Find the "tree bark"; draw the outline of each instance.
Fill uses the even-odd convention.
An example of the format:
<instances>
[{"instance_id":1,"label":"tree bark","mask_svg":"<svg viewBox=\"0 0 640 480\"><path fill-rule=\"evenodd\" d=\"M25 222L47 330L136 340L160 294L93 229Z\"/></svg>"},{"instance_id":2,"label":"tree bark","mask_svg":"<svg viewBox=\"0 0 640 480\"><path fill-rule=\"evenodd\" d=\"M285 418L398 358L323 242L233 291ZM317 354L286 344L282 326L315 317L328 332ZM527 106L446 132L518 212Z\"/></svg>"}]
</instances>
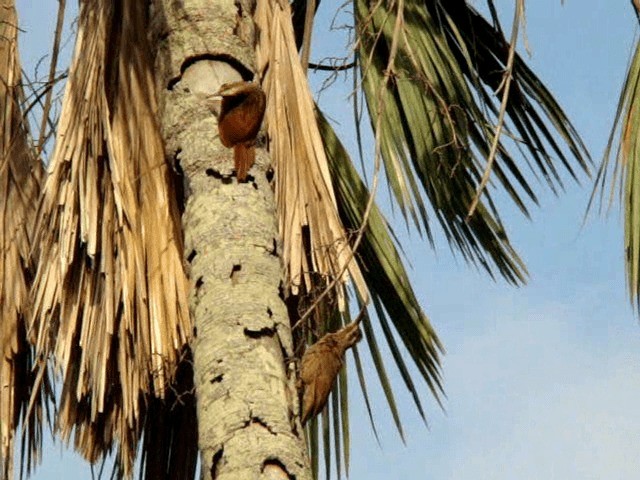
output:
<instances>
[{"instance_id":1,"label":"tree bark","mask_svg":"<svg viewBox=\"0 0 640 480\"><path fill-rule=\"evenodd\" d=\"M206 96L215 93L222 83L252 78L254 48L253 3L249 1L157 0L151 6L152 44L158 48L156 60L161 125L168 155L173 158L184 185L183 227L185 238L185 254L192 286L190 303L195 325L193 348L199 436L203 478L243 480L268 479L311 479L311 474L303 431L300 424L294 365L287 360L293 358L291 331L286 308L280 294L282 271L273 193L267 177L269 157L258 144L255 166L249 171L248 183L239 183L232 174L234 153L220 144L215 116L208 109Z\"/></svg>"}]
</instances>

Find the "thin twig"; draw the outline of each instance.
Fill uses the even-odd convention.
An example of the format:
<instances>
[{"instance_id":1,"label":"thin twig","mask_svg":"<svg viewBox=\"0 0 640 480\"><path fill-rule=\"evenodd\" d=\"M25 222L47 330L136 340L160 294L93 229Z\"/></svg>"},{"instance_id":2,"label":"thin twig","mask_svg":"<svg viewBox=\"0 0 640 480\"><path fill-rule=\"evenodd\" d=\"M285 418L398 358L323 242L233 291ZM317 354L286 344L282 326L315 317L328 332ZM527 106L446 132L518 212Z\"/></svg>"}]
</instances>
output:
<instances>
[{"instance_id":1,"label":"thin twig","mask_svg":"<svg viewBox=\"0 0 640 480\"><path fill-rule=\"evenodd\" d=\"M515 52L518 35L518 29L523 10L523 0L517 0L512 30L507 62L501 86L497 89L503 88L502 100L497 123L486 167L474 198L469 209L466 220L468 222L475 211L481 195L487 184L496 158L501 134L504 124L506 110L509 98L510 87L513 79L513 69L515 58Z\"/></svg>"},{"instance_id":2,"label":"thin twig","mask_svg":"<svg viewBox=\"0 0 640 480\"><path fill-rule=\"evenodd\" d=\"M308 63L308 67L314 70L327 71L342 71L351 69L356 66L356 62L354 61L347 64L339 65L331 65L312 63Z\"/></svg>"},{"instance_id":3,"label":"thin twig","mask_svg":"<svg viewBox=\"0 0 640 480\"><path fill-rule=\"evenodd\" d=\"M26 119L36 105L43 105L42 98L52 90L58 82L67 78L70 71L66 70L56 77L55 77L51 83L48 82L44 83L42 87L38 88L35 87L36 82L30 80L26 72L22 71L23 84L28 87L31 93L25 100L31 100L32 95L34 99L23 108L23 118ZM45 119L46 117L51 132L55 130L55 124L48 115L41 118ZM38 140L39 144L43 146L46 142L39 138Z\"/></svg>"},{"instance_id":4,"label":"thin twig","mask_svg":"<svg viewBox=\"0 0 640 480\"><path fill-rule=\"evenodd\" d=\"M56 74L57 63L60 49L60 45L63 28L66 0L59 0L59 5L56 28L54 35L54 43L52 49L52 55L50 64L48 84L53 85ZM38 140L38 146L36 152L36 158L39 158L44 148L44 139L48 121L49 112L51 107L53 91L53 86L47 93L44 104Z\"/></svg>"}]
</instances>

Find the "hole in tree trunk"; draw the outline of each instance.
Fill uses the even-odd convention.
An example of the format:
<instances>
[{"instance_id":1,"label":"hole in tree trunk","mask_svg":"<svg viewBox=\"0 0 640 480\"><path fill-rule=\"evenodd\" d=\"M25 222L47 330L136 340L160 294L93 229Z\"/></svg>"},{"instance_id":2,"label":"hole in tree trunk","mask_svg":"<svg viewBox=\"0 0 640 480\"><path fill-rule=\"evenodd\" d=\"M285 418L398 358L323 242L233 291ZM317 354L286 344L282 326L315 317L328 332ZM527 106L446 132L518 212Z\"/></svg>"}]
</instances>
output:
<instances>
[{"instance_id":1,"label":"hole in tree trunk","mask_svg":"<svg viewBox=\"0 0 640 480\"><path fill-rule=\"evenodd\" d=\"M295 475L290 474L285 466L279 459L275 458L268 458L263 464L262 468L262 472L267 474L271 473L276 478L280 478L282 473L286 474L288 480L296 480Z\"/></svg>"}]
</instances>

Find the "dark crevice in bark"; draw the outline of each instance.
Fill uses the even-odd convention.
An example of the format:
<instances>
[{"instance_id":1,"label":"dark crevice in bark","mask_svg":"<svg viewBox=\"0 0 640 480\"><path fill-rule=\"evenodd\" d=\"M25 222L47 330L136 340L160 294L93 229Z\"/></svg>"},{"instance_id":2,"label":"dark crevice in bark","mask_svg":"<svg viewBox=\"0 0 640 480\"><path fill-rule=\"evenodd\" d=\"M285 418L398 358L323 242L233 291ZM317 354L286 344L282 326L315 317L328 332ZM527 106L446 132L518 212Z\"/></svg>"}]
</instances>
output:
<instances>
[{"instance_id":1,"label":"dark crevice in bark","mask_svg":"<svg viewBox=\"0 0 640 480\"><path fill-rule=\"evenodd\" d=\"M242 266L239 264L234 264L233 266L229 277L233 286L237 285L239 280L240 271L242 270Z\"/></svg>"},{"instance_id":2,"label":"dark crevice in bark","mask_svg":"<svg viewBox=\"0 0 640 480\"><path fill-rule=\"evenodd\" d=\"M217 170L217 169L212 168L208 168L205 170L205 174L209 177L211 177L221 181L222 184L227 185L231 184L232 182L232 175L224 175Z\"/></svg>"},{"instance_id":3,"label":"dark crevice in bark","mask_svg":"<svg viewBox=\"0 0 640 480\"><path fill-rule=\"evenodd\" d=\"M212 479L213 479L217 478L218 472L218 467L221 461L223 456L224 450L225 449L221 448L220 449L216 451L212 458L211 465L210 474Z\"/></svg>"},{"instance_id":4,"label":"dark crevice in bark","mask_svg":"<svg viewBox=\"0 0 640 480\"><path fill-rule=\"evenodd\" d=\"M241 32L243 16L243 6L241 0L235 0L234 3L235 8L236 6L237 14L236 19L236 23L233 30L233 34L236 36L242 37Z\"/></svg>"},{"instance_id":5,"label":"dark crevice in bark","mask_svg":"<svg viewBox=\"0 0 640 480\"><path fill-rule=\"evenodd\" d=\"M196 290L203 286L204 284L204 282L203 277L200 277L196 280L195 285Z\"/></svg>"},{"instance_id":6,"label":"dark crevice in bark","mask_svg":"<svg viewBox=\"0 0 640 480\"><path fill-rule=\"evenodd\" d=\"M265 337L273 337L275 334L275 329L270 327L265 327L258 330L251 330L247 328L244 329L244 335L249 338L254 339L259 339Z\"/></svg>"},{"instance_id":7,"label":"dark crevice in bark","mask_svg":"<svg viewBox=\"0 0 640 480\"><path fill-rule=\"evenodd\" d=\"M246 427L252 424L256 424L267 430L271 435L277 435L277 432L276 432L261 418L253 415L249 421L245 423L245 427Z\"/></svg>"},{"instance_id":8,"label":"dark crevice in bark","mask_svg":"<svg viewBox=\"0 0 640 480\"><path fill-rule=\"evenodd\" d=\"M210 383L215 384L213 383L218 383L222 382L223 378L224 378L224 374L220 374L214 377L210 380Z\"/></svg>"},{"instance_id":9,"label":"dark crevice in bark","mask_svg":"<svg viewBox=\"0 0 640 480\"><path fill-rule=\"evenodd\" d=\"M292 431L294 435L298 438L300 438L300 433L297 427L299 418L290 408L289 411L289 421L292 427Z\"/></svg>"},{"instance_id":10,"label":"dark crevice in bark","mask_svg":"<svg viewBox=\"0 0 640 480\"><path fill-rule=\"evenodd\" d=\"M268 250L268 253L273 256L275 257L279 257L277 242L276 238L272 238L272 248Z\"/></svg>"},{"instance_id":11,"label":"dark crevice in bark","mask_svg":"<svg viewBox=\"0 0 640 480\"><path fill-rule=\"evenodd\" d=\"M192 262L197 255L197 251L194 249L193 248L187 257L187 261L190 263Z\"/></svg>"},{"instance_id":12,"label":"dark crevice in bark","mask_svg":"<svg viewBox=\"0 0 640 480\"><path fill-rule=\"evenodd\" d=\"M270 183L273 181L275 174L274 168L270 166L267 170L265 175L268 182Z\"/></svg>"},{"instance_id":13,"label":"dark crevice in bark","mask_svg":"<svg viewBox=\"0 0 640 480\"><path fill-rule=\"evenodd\" d=\"M172 92L176 84L178 84L181 78L182 77L179 77L172 79L168 82L167 86L167 90Z\"/></svg>"},{"instance_id":14,"label":"dark crevice in bark","mask_svg":"<svg viewBox=\"0 0 640 480\"><path fill-rule=\"evenodd\" d=\"M271 318L273 317L273 312L270 307L267 307L267 315L268 315L270 319Z\"/></svg>"},{"instance_id":15,"label":"dark crevice in bark","mask_svg":"<svg viewBox=\"0 0 640 480\"><path fill-rule=\"evenodd\" d=\"M279 334L277 334L276 337L279 346L281 351L282 357L284 360L286 366L289 367L290 364L297 361L295 357L291 355L291 352L289 352L283 343ZM278 333L277 328L276 329L276 333Z\"/></svg>"},{"instance_id":16,"label":"dark crevice in bark","mask_svg":"<svg viewBox=\"0 0 640 480\"><path fill-rule=\"evenodd\" d=\"M243 9L242 2L238 0L237 0L233 3L236 7L238 12L238 16L241 17L243 16Z\"/></svg>"},{"instance_id":17,"label":"dark crevice in bark","mask_svg":"<svg viewBox=\"0 0 640 480\"><path fill-rule=\"evenodd\" d=\"M205 171L206 175L217 179L221 179L224 177L223 176L218 170L211 168L207 168Z\"/></svg>"},{"instance_id":18,"label":"dark crevice in bark","mask_svg":"<svg viewBox=\"0 0 640 480\"><path fill-rule=\"evenodd\" d=\"M240 183L249 183L255 188L253 189L257 189L259 188L255 180L256 180L254 176L250 174L247 174L244 182L237 182ZM236 176L235 171L232 175L232 176Z\"/></svg>"},{"instance_id":19,"label":"dark crevice in bark","mask_svg":"<svg viewBox=\"0 0 640 480\"><path fill-rule=\"evenodd\" d=\"M178 211L181 216L184 213L186 200L186 195L187 189L185 184L186 180L180 161L180 157L181 149L177 149L173 156L173 173L171 176L171 180L174 187Z\"/></svg>"}]
</instances>

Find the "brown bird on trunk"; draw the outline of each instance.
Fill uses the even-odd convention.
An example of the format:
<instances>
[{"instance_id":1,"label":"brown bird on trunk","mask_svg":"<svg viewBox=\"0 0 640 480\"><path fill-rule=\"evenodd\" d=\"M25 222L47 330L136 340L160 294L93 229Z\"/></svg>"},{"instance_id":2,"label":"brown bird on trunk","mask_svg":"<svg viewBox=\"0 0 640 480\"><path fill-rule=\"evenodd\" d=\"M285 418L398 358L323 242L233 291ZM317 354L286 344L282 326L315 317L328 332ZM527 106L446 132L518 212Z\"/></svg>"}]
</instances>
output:
<instances>
[{"instance_id":1,"label":"brown bird on trunk","mask_svg":"<svg viewBox=\"0 0 640 480\"><path fill-rule=\"evenodd\" d=\"M221 142L225 147L234 149L234 157L236 174L238 182L244 182L248 172L255 160L255 149L254 145L263 119L266 105L266 96L258 84L251 82L241 81L222 85L220 89L215 96L221 98L221 105L218 117L218 126Z\"/></svg>"},{"instance_id":2,"label":"brown bird on trunk","mask_svg":"<svg viewBox=\"0 0 640 480\"><path fill-rule=\"evenodd\" d=\"M301 361L299 386L302 391L302 413L301 420L303 424L311 418L321 412L325 405L336 378L343 365L344 354L346 350L354 345L361 337L361 332L359 328L359 318L336 332L327 334L306 350Z\"/></svg>"}]
</instances>

